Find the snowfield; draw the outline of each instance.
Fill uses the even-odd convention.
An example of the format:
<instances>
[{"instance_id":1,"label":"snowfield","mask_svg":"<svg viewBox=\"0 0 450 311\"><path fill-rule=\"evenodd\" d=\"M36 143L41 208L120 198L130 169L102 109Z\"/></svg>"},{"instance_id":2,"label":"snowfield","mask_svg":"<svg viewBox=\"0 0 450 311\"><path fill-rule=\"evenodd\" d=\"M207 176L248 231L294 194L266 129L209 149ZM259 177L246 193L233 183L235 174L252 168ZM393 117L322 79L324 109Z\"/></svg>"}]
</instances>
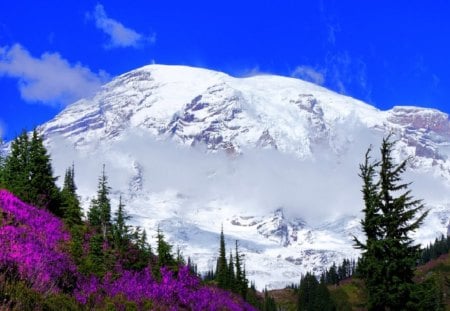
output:
<instances>
[{"instance_id":1,"label":"snowfield","mask_svg":"<svg viewBox=\"0 0 450 311\"><path fill-rule=\"evenodd\" d=\"M396 156L398 160L413 156L405 181L413 181L413 195L423 199L431 211L424 225L416 235L418 242L426 243L445 232L450 216L450 123L447 115L436 110L413 107L396 107L388 111L381 111L365 103L298 79L268 75L240 78L205 69L180 66L150 65L121 75L106 85L94 96L73 103L52 120L41 126L54 162L55 173L61 177L68 166L75 164L75 178L85 211L96 191L101 168L105 164L112 191L113 206L117 206L118 197L122 194L134 225L146 228L151 238L159 225L173 245L195 261L202 272L214 268L218 253L220 228L223 224L228 249L234 249L235 240L239 241L240 249L245 255L245 266L248 277L259 288L279 288L299 281L301 274L310 271L319 272L333 263L358 256L352 241L353 236L361 237L359 222L363 205L357 168L370 144L374 146L374 158L383 136L392 132L399 139Z\"/></svg>"}]
</instances>

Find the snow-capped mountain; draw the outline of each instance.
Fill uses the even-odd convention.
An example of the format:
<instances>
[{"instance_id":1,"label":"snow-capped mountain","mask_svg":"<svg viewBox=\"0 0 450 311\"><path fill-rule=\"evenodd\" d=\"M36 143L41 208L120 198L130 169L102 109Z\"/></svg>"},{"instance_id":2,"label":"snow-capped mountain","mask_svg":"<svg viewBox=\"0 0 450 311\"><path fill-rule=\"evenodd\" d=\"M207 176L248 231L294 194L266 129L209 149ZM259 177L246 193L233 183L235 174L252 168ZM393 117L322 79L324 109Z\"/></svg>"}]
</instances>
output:
<instances>
[{"instance_id":1,"label":"snow-capped mountain","mask_svg":"<svg viewBox=\"0 0 450 311\"><path fill-rule=\"evenodd\" d=\"M450 178L450 123L448 115L437 110L412 107L396 107L388 111L381 111L365 103L298 79L267 75L239 78L210 70L180 66L150 65L124 74L105 85L93 98L83 99L69 106L52 120L41 126L54 162L56 173L60 175L74 162L78 187L86 208L96 189L96 183L102 164L106 164L115 201L122 194L135 224L153 232L159 224L170 241L196 262L201 272L214 267L218 249L218 236L222 224L227 238L227 247L232 249L237 238L246 258L246 272L258 287L280 287L299 280L302 273L312 270L317 272L334 262L338 263L344 258L359 255L352 247L352 235L360 236L359 221L362 204L358 166L370 144L378 146L384 134L394 133L399 139L397 156L399 160L412 155L411 169L406 178L414 182L414 194L424 199L431 211L424 226L417 234L419 242L426 242L445 232L450 214L449 194Z\"/></svg>"}]
</instances>

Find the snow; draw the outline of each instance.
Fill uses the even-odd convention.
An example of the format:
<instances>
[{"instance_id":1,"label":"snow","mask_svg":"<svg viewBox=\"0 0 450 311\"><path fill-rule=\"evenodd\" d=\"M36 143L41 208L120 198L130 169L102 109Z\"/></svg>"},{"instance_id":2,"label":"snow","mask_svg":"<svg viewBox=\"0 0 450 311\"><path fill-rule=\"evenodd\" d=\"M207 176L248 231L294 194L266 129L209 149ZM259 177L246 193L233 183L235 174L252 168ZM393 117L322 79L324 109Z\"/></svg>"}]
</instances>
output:
<instances>
[{"instance_id":1,"label":"snow","mask_svg":"<svg viewBox=\"0 0 450 311\"><path fill-rule=\"evenodd\" d=\"M172 243L195 261L202 272L214 267L218 250L220 229L223 224L228 249L234 248L234 241L239 240L240 249L245 254L247 275L260 288L277 288L298 282L302 273L321 270L348 257L355 257L359 254L353 247L353 235L362 238L359 225L362 205L358 167L369 145L378 146L383 135L394 131L400 140L396 157L400 160L414 155L408 180L414 180L413 191L429 202L430 215L417 235L418 242L425 243L445 232L450 214L450 160L450 141L448 116L434 110L411 107L381 111L365 103L298 79L267 75L239 78L210 70L181 66L150 65L121 75L106 85L95 96L73 103L52 120L41 126L53 159L56 174L62 177L66 168L75 162L76 181L85 209L95 193L97 178L104 163L112 187L113 206L117 206L118 196L122 195L134 225L146 228L151 238L159 225Z\"/></svg>"}]
</instances>

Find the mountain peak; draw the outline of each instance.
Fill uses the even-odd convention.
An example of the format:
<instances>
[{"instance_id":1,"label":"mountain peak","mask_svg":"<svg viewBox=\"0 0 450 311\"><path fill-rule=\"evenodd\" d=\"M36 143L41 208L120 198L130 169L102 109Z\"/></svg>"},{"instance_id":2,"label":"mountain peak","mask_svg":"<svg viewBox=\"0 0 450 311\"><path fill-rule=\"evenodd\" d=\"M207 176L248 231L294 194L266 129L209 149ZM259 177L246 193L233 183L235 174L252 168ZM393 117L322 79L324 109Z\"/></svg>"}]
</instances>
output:
<instances>
[{"instance_id":1,"label":"mountain peak","mask_svg":"<svg viewBox=\"0 0 450 311\"><path fill-rule=\"evenodd\" d=\"M107 163L115 200L121 193L137 224L147 229L150 235L159 224L171 241L198 263L201 272L213 268L221 223L232 244L238 238L249 261L248 275L259 286L280 287L299 280L301 274L312 270L316 272L349 256L357 256L351 238L360 234L358 214L362 207L357 167L369 145L377 146L385 134L394 133L398 139L396 157L400 160L412 157L410 165L418 181L415 191L419 191L419 197L433 201L425 230L418 234L420 241L429 241L444 232L450 215L446 193L450 180L450 123L447 115L436 110L413 107L396 107L385 112L363 102L298 79L269 75L240 78L211 70L183 66L149 65L121 75L105 85L95 96L75 102L42 127L58 175L75 161L80 194L86 207L95 191L95 170Z\"/></svg>"}]
</instances>

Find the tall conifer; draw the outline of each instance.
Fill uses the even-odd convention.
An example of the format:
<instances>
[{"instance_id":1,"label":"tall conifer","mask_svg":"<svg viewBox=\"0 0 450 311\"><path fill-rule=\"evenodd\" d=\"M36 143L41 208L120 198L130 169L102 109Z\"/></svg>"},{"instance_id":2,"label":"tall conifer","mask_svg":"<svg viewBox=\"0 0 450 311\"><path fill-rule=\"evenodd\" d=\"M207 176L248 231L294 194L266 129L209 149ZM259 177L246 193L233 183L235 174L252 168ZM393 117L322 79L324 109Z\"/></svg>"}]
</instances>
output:
<instances>
[{"instance_id":1,"label":"tall conifer","mask_svg":"<svg viewBox=\"0 0 450 311\"><path fill-rule=\"evenodd\" d=\"M405 172L408 160L403 161L399 164L395 164L392 155L395 143L391 141L391 135L383 139L381 149L381 160L377 162L370 162L370 147L366 154L364 163L360 167L360 175L363 181L363 196L365 204L364 213L365 217L362 221L363 231L367 238L364 243L355 238L356 247L362 249L362 259L359 265L361 275L365 282L368 295L368 310L404 310L411 301L411 293L413 289L413 273L418 255L419 245L414 245L410 234L420 226L428 212L422 212L424 206L421 201L413 198L409 189L410 183L401 183L401 175Z\"/></svg>"},{"instance_id":2,"label":"tall conifer","mask_svg":"<svg viewBox=\"0 0 450 311\"><path fill-rule=\"evenodd\" d=\"M225 240L223 231L223 227L222 225L220 236L219 256L217 261L216 272L216 277L218 285L221 288L226 288L227 286L227 264L226 259Z\"/></svg>"},{"instance_id":3,"label":"tall conifer","mask_svg":"<svg viewBox=\"0 0 450 311\"><path fill-rule=\"evenodd\" d=\"M80 204L78 196L76 192L77 188L74 180L75 174L74 165L66 169L62 192L61 193L61 203L63 214L64 219L67 224L71 227L81 224L82 213Z\"/></svg>"},{"instance_id":4,"label":"tall conifer","mask_svg":"<svg viewBox=\"0 0 450 311\"><path fill-rule=\"evenodd\" d=\"M105 241L111 232L111 208L109 196L110 188L108 185L108 180L105 171L105 165L103 165L102 175L99 178L97 194L97 197L91 201L91 205L90 209L88 213L88 219L91 225L100 229L102 236Z\"/></svg>"},{"instance_id":5,"label":"tall conifer","mask_svg":"<svg viewBox=\"0 0 450 311\"><path fill-rule=\"evenodd\" d=\"M11 152L6 159L3 172L4 186L19 197L24 201L38 207L47 209L56 215L62 216L62 212L60 206L60 195L59 190L55 183L57 178L53 176L53 171L50 157L43 143L43 138L35 128L30 138L25 130L11 143Z\"/></svg>"},{"instance_id":6,"label":"tall conifer","mask_svg":"<svg viewBox=\"0 0 450 311\"><path fill-rule=\"evenodd\" d=\"M113 220L113 225L112 229L113 235L113 241L114 245L120 252L124 251L130 239L130 228L126 223L130 218L130 216L126 214L125 207L122 201L122 197L120 195L118 208L116 212L115 211L115 216Z\"/></svg>"}]
</instances>

